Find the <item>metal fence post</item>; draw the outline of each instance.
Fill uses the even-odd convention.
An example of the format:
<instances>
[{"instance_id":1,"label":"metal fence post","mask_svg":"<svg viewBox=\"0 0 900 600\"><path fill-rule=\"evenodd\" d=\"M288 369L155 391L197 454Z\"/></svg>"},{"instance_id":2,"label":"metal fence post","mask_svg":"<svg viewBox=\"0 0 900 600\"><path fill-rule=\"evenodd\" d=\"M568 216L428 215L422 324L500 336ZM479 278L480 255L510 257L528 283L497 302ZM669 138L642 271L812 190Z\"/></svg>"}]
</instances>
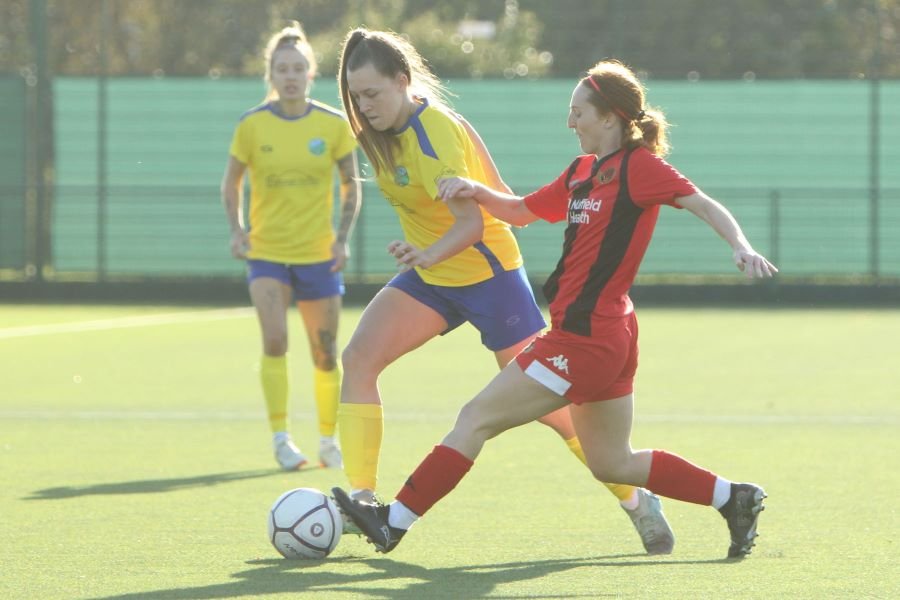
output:
<instances>
[{"instance_id":1,"label":"metal fence post","mask_svg":"<svg viewBox=\"0 0 900 600\"><path fill-rule=\"evenodd\" d=\"M770 205L769 234L770 242L769 257L771 261L777 267L780 261L780 240L781 218L780 212L781 194L777 188L770 191Z\"/></svg>"},{"instance_id":2,"label":"metal fence post","mask_svg":"<svg viewBox=\"0 0 900 600\"><path fill-rule=\"evenodd\" d=\"M102 281L106 278L107 270L107 163L107 43L110 16L108 0L103 0L101 8L101 19L98 49L99 53L97 88L97 205L97 262L98 280Z\"/></svg>"},{"instance_id":3,"label":"metal fence post","mask_svg":"<svg viewBox=\"0 0 900 600\"><path fill-rule=\"evenodd\" d=\"M869 76L870 103L869 136L869 185L870 189L869 196L869 270L871 275L878 279L880 270L879 222L880 218L880 86L882 9L877 1L874 6L876 27L873 53Z\"/></svg>"},{"instance_id":4,"label":"metal fence post","mask_svg":"<svg viewBox=\"0 0 900 600\"><path fill-rule=\"evenodd\" d=\"M29 5L30 34L33 70L26 80L28 88L25 93L30 95L26 101L30 106L26 127L26 139L30 138L32 145L28 157L26 188L27 217L25 270L27 278L42 282L50 262L51 246L50 208L53 177L53 119L51 78L49 72L46 0L33 0Z\"/></svg>"}]
</instances>

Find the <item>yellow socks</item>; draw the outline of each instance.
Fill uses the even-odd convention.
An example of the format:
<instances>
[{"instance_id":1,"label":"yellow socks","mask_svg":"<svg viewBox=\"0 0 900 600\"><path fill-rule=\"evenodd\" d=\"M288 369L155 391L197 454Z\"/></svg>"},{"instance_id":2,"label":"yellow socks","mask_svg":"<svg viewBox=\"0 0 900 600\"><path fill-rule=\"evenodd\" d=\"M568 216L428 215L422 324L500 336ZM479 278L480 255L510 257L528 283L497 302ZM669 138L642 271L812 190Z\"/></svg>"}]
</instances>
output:
<instances>
[{"instance_id":1,"label":"yellow socks","mask_svg":"<svg viewBox=\"0 0 900 600\"><path fill-rule=\"evenodd\" d=\"M615 497L621 502L626 502L633 498L636 490L634 486L622 484L612 484L603 482L604 484ZM587 466L586 458L578 438L576 437L564 441L572 453L576 455L581 462Z\"/></svg>"},{"instance_id":2,"label":"yellow socks","mask_svg":"<svg viewBox=\"0 0 900 600\"><path fill-rule=\"evenodd\" d=\"M288 376L286 356L272 357L274 356L263 355L260 365L260 376L270 424L272 432L287 431Z\"/></svg>"},{"instance_id":3,"label":"yellow socks","mask_svg":"<svg viewBox=\"0 0 900 600\"><path fill-rule=\"evenodd\" d=\"M314 368L314 393L317 409L319 425L319 432L321 436L333 436L335 431L340 394L341 372L340 367L330 371L324 371Z\"/></svg>"},{"instance_id":4,"label":"yellow socks","mask_svg":"<svg viewBox=\"0 0 900 600\"><path fill-rule=\"evenodd\" d=\"M382 406L378 404L363 404L341 403L338 409L338 427L345 471L352 489L365 489L374 491L376 487L378 463L383 433L383 413Z\"/></svg>"}]
</instances>

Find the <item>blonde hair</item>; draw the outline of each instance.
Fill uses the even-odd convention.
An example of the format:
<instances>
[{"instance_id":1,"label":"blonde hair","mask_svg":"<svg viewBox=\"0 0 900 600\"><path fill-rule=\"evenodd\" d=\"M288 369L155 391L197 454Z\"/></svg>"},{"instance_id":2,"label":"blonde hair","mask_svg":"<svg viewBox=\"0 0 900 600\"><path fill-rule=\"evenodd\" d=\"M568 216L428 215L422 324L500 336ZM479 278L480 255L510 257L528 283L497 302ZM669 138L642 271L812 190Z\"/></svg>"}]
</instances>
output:
<instances>
[{"instance_id":1,"label":"blonde hair","mask_svg":"<svg viewBox=\"0 0 900 600\"><path fill-rule=\"evenodd\" d=\"M668 124L664 114L660 109L645 105L645 91L642 84L632 70L617 60L604 60L589 69L586 77L580 82L591 91L588 101L596 107L601 114L613 113L622 121L623 127L622 146L629 150L641 146L658 156L665 156L670 148L667 137Z\"/></svg>"},{"instance_id":2,"label":"blonde hair","mask_svg":"<svg viewBox=\"0 0 900 600\"><path fill-rule=\"evenodd\" d=\"M307 39L300 21L292 21L290 25L272 35L266 44L263 55L265 66L265 72L264 79L268 87L265 99L267 101L275 99L276 93L271 80L273 63L276 52L283 49L292 48L297 50L304 56L309 66L308 70L310 79L314 77L317 71L317 62L313 51Z\"/></svg>"},{"instance_id":3,"label":"blonde hair","mask_svg":"<svg viewBox=\"0 0 900 600\"><path fill-rule=\"evenodd\" d=\"M390 172L395 171L394 149L397 143L396 137L389 132L375 130L361 114L358 105L349 92L346 74L371 63L379 74L392 79L400 73L405 74L409 82L409 88L414 96L426 98L431 106L449 110L447 92L440 80L432 73L419 53L410 43L395 33L386 31L371 31L364 28L358 28L349 32L344 41L341 53L338 79L342 102L353 132L377 174L386 169Z\"/></svg>"}]
</instances>

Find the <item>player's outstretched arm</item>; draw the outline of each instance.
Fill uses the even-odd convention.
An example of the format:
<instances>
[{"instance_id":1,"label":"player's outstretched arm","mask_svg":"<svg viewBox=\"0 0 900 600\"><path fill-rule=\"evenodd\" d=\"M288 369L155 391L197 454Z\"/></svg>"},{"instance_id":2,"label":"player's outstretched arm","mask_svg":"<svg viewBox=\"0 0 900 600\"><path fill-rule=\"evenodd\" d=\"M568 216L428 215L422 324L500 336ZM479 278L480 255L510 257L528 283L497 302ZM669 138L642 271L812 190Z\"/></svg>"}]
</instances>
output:
<instances>
[{"instance_id":1,"label":"player's outstretched arm","mask_svg":"<svg viewBox=\"0 0 900 600\"><path fill-rule=\"evenodd\" d=\"M779 271L770 261L753 249L733 215L722 205L702 192L677 198L677 203L709 224L711 228L731 246L733 251L733 259L738 269L745 273L749 278L760 277L771 277Z\"/></svg>"},{"instance_id":2,"label":"player's outstretched arm","mask_svg":"<svg viewBox=\"0 0 900 600\"><path fill-rule=\"evenodd\" d=\"M438 186L439 196L444 199L453 198L471 198L486 209L493 216L501 220L516 226L526 226L539 218L527 208L522 197L496 191L474 180L458 177L439 179Z\"/></svg>"}]
</instances>

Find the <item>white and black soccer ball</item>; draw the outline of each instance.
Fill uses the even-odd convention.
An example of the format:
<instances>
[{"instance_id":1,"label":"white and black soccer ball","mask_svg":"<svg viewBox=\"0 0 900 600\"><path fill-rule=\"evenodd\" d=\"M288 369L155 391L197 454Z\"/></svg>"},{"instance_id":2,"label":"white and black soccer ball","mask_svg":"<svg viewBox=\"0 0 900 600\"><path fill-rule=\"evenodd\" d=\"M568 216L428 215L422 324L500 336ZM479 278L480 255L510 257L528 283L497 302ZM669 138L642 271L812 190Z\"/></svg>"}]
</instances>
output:
<instances>
[{"instance_id":1,"label":"white and black soccer ball","mask_svg":"<svg viewBox=\"0 0 900 600\"><path fill-rule=\"evenodd\" d=\"M309 488L298 488L286 492L277 499L269 511L268 524L269 539L278 552L286 558L311 559L322 559L332 552L339 542L343 527L341 515L333 500L317 489Z\"/></svg>"}]
</instances>

